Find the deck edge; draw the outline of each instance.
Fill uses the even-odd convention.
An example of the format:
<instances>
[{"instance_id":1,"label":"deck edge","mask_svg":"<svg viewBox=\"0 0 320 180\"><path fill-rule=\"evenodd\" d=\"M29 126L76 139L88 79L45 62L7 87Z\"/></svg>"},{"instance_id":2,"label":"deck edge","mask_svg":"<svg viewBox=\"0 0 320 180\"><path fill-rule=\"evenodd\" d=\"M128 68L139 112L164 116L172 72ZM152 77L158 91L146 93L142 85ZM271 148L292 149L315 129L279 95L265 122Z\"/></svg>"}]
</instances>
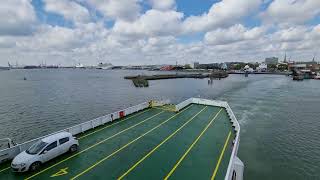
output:
<instances>
[{"instance_id":1,"label":"deck edge","mask_svg":"<svg viewBox=\"0 0 320 180\"><path fill-rule=\"evenodd\" d=\"M225 180L231 180L233 176L234 176L238 177L235 179L240 180L244 179L243 178L244 165L243 163L237 156L240 140L240 125L229 105L226 101L211 100L207 99L197 98L190 98L176 105L176 110L178 111L183 108L189 105L190 104L199 104L212 106L216 106L224 108L227 112L230 119L230 121L236 132L236 136L233 142L233 148L231 156L229 162L226 175L225 176Z\"/></svg>"},{"instance_id":2,"label":"deck edge","mask_svg":"<svg viewBox=\"0 0 320 180\"><path fill-rule=\"evenodd\" d=\"M69 132L73 135L76 135L106 124L107 123L120 119L128 115L141 111L150 107L152 107L152 103L156 104L157 105L162 105L170 103L170 100L152 100L150 101L141 103L137 105L129 107L125 109L121 110L102 116L96 118L64 129L30 140L22 143L17 144L14 146L6 149L0 150L0 164L4 163L11 160L17 155L21 152L27 149L33 144L37 141L46 137L49 136L62 132Z\"/></svg>"}]
</instances>

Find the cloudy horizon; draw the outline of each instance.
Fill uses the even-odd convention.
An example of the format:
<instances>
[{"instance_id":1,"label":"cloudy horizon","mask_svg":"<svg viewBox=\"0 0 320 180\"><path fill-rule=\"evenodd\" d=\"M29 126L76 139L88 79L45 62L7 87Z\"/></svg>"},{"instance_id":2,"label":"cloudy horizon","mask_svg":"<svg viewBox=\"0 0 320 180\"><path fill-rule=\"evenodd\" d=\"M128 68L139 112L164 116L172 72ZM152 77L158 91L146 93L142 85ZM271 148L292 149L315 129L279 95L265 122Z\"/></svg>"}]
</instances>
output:
<instances>
[{"instance_id":1,"label":"cloudy horizon","mask_svg":"<svg viewBox=\"0 0 320 180\"><path fill-rule=\"evenodd\" d=\"M320 0L203 0L200 5L198 0L191 0L187 1L179 0L2 0L0 8L0 65L15 64L39 64L43 63L50 64L73 65L80 62L85 65L94 65L101 62L117 65L158 64L184 64L198 61L202 63L239 61L250 62L261 62L267 57L277 56L281 61L286 53L291 60L302 61L309 61L315 56L318 61L320 40Z\"/></svg>"}]
</instances>

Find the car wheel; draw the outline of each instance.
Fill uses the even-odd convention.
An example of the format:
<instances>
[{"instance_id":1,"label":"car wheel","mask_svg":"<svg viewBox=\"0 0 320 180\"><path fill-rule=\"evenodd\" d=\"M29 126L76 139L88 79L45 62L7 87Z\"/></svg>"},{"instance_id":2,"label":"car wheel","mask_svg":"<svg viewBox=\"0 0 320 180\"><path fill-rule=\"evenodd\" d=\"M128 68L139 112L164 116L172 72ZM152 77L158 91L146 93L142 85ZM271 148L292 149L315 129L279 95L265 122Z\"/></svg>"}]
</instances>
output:
<instances>
[{"instance_id":1,"label":"car wheel","mask_svg":"<svg viewBox=\"0 0 320 180\"><path fill-rule=\"evenodd\" d=\"M39 162L35 162L31 164L29 168L30 171L35 171L39 169L41 165L41 163Z\"/></svg>"},{"instance_id":2,"label":"car wheel","mask_svg":"<svg viewBox=\"0 0 320 180\"><path fill-rule=\"evenodd\" d=\"M70 147L70 152L74 152L78 150L78 146L75 144Z\"/></svg>"}]
</instances>

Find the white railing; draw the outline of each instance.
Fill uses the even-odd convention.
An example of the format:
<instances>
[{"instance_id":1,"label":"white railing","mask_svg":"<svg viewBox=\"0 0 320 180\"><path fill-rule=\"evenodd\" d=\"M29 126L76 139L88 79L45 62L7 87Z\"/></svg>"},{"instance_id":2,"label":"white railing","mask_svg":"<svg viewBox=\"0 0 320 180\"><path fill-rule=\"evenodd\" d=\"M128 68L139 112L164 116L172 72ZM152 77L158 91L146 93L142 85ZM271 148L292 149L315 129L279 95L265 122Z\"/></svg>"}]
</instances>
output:
<instances>
[{"instance_id":1,"label":"white railing","mask_svg":"<svg viewBox=\"0 0 320 180\"><path fill-rule=\"evenodd\" d=\"M179 111L190 104L194 103L193 102L193 98L189 98L191 99L188 99L176 105L176 111Z\"/></svg>"},{"instance_id":2,"label":"white railing","mask_svg":"<svg viewBox=\"0 0 320 180\"><path fill-rule=\"evenodd\" d=\"M28 141L17 145L13 147L1 150L0 153L0 163L4 162L4 161L12 159L18 154L23 151L27 149L33 144L37 141L51 135L64 131L72 133L72 135L75 135L105 124L106 123L120 118L120 112L124 112L123 113L124 116L137 112L149 107L149 102L145 102L135 106L127 108L123 110L112 113L80 124L61 130L41 137L34 139ZM170 102L169 100L163 101L162 99L161 103Z\"/></svg>"},{"instance_id":3,"label":"white railing","mask_svg":"<svg viewBox=\"0 0 320 180\"><path fill-rule=\"evenodd\" d=\"M240 126L233 112L228 104L227 104L226 108L229 115L231 119L231 121L235 127L236 133L236 137L234 141L234 145L231 156L228 167L227 172L225 178L227 180L232 179L232 175L233 171L235 168L234 166L237 159L237 154L240 141ZM238 179L242 179L243 177L242 173L241 176L238 175L237 177L241 177ZM245 167L241 167L243 168ZM243 169L242 170L243 173ZM240 159L239 160L240 162Z\"/></svg>"}]
</instances>

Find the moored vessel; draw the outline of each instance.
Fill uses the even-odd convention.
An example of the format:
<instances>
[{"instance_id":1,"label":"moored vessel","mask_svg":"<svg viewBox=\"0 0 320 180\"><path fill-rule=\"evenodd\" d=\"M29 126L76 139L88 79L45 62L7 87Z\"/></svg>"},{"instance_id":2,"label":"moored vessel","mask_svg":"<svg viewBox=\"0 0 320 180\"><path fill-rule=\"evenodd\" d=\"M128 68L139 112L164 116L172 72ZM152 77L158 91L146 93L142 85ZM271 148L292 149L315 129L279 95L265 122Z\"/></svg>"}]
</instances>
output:
<instances>
[{"instance_id":1,"label":"moored vessel","mask_svg":"<svg viewBox=\"0 0 320 180\"><path fill-rule=\"evenodd\" d=\"M112 69L113 65L110 63L99 63L97 67L96 68L96 69L100 69L105 70Z\"/></svg>"}]
</instances>

